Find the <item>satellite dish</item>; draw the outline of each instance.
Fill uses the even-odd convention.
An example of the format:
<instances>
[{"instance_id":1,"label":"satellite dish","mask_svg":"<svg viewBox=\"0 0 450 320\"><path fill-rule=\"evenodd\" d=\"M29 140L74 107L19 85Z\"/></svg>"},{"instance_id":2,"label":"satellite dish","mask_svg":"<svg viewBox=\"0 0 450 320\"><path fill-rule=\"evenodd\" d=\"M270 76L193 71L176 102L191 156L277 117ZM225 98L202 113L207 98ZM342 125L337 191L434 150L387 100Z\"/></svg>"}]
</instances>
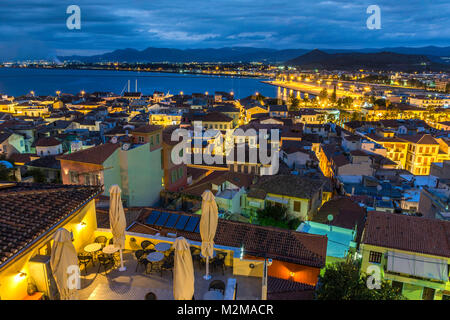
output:
<instances>
[{"instance_id":1,"label":"satellite dish","mask_svg":"<svg viewBox=\"0 0 450 320\"><path fill-rule=\"evenodd\" d=\"M118 142L118 140L116 136L113 136L110 141L110 142L114 144Z\"/></svg>"},{"instance_id":2,"label":"satellite dish","mask_svg":"<svg viewBox=\"0 0 450 320\"><path fill-rule=\"evenodd\" d=\"M332 214L331 214L330 213L327 217L327 219L330 223L334 218Z\"/></svg>"},{"instance_id":3,"label":"satellite dish","mask_svg":"<svg viewBox=\"0 0 450 320\"><path fill-rule=\"evenodd\" d=\"M123 143L122 150L124 150L125 151L129 149L130 148L130 144L126 143L124 145Z\"/></svg>"}]
</instances>

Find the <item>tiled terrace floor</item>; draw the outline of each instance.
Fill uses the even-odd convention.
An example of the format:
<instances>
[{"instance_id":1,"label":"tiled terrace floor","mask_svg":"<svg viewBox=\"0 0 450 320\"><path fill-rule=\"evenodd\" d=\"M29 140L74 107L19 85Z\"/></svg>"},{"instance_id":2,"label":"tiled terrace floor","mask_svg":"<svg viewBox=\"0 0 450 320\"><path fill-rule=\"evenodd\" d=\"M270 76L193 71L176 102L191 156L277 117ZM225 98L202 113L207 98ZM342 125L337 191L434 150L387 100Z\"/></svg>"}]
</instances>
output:
<instances>
[{"instance_id":1,"label":"tiled terrace floor","mask_svg":"<svg viewBox=\"0 0 450 320\"><path fill-rule=\"evenodd\" d=\"M143 300L148 292L154 292L159 300L173 300L173 286L172 275L170 271L163 272L163 276L159 273L146 274L141 265L135 273L136 263L133 252L127 251L123 253L124 259L124 265L128 268L124 272L114 269L108 271L106 277L102 268L101 273L97 273L98 267L98 262L94 267L90 264L87 269L87 277L83 268L81 272L81 289L79 292L79 299L84 300L92 299L95 300ZM218 279L227 283L227 278L235 278L238 286L237 291L237 300L255 300L261 298L261 278L240 276L233 276L231 267L227 268L224 276L221 271L213 271L211 280L207 281L202 278L205 272L204 267L200 268L194 261L195 285L195 291L194 295L196 300L202 300L205 292L207 292L210 281Z\"/></svg>"}]
</instances>

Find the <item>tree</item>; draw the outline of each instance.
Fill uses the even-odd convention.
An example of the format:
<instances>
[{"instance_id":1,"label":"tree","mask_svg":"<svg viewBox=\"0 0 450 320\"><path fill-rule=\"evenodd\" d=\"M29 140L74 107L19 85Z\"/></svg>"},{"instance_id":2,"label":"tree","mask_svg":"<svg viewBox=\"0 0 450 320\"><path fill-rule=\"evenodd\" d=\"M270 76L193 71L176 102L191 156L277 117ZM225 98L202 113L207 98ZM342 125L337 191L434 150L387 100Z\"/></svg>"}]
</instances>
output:
<instances>
[{"instance_id":1,"label":"tree","mask_svg":"<svg viewBox=\"0 0 450 320\"><path fill-rule=\"evenodd\" d=\"M320 101L321 100L326 100L328 97L328 93L326 88L323 88L319 94Z\"/></svg>"},{"instance_id":2,"label":"tree","mask_svg":"<svg viewBox=\"0 0 450 320\"><path fill-rule=\"evenodd\" d=\"M274 226L287 229L296 229L302 221L295 218L293 219L288 217L287 212L287 208L284 206L271 205L267 204L264 209L257 210L257 219L260 225L269 226Z\"/></svg>"},{"instance_id":3,"label":"tree","mask_svg":"<svg viewBox=\"0 0 450 320\"><path fill-rule=\"evenodd\" d=\"M369 275L360 272L358 264L350 262L337 262L326 266L325 272L320 277L320 286L317 292L317 299L320 300L402 300L406 298L401 295L399 288L394 288L386 281L381 281L379 289L369 289L367 284Z\"/></svg>"},{"instance_id":4,"label":"tree","mask_svg":"<svg viewBox=\"0 0 450 320\"><path fill-rule=\"evenodd\" d=\"M5 166L1 164L0 165L0 181L15 181L15 177L13 173L13 169L8 168Z\"/></svg>"},{"instance_id":5,"label":"tree","mask_svg":"<svg viewBox=\"0 0 450 320\"><path fill-rule=\"evenodd\" d=\"M300 108L299 107L300 100L297 98L292 94L289 97L288 104L289 102L289 111L296 111Z\"/></svg>"},{"instance_id":6,"label":"tree","mask_svg":"<svg viewBox=\"0 0 450 320\"><path fill-rule=\"evenodd\" d=\"M32 176L35 183L42 183L46 182L46 179L45 175L42 170L38 169L30 169L26 171L26 176Z\"/></svg>"},{"instance_id":7,"label":"tree","mask_svg":"<svg viewBox=\"0 0 450 320\"><path fill-rule=\"evenodd\" d=\"M331 96L330 97L330 102L334 104L335 102L336 104L337 98L336 89L336 85L334 85L334 88Z\"/></svg>"}]
</instances>

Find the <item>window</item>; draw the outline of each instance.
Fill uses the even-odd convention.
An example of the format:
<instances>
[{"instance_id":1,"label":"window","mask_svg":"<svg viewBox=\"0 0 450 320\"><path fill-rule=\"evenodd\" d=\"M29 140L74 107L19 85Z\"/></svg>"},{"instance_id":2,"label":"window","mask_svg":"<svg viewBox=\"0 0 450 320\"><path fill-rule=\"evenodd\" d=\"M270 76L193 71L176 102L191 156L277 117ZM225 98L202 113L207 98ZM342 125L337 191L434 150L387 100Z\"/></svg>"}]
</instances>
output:
<instances>
[{"instance_id":1,"label":"window","mask_svg":"<svg viewBox=\"0 0 450 320\"><path fill-rule=\"evenodd\" d=\"M433 300L434 298L435 293L435 289L430 288L426 287L424 287L422 297L423 300Z\"/></svg>"},{"instance_id":2,"label":"window","mask_svg":"<svg viewBox=\"0 0 450 320\"><path fill-rule=\"evenodd\" d=\"M91 185L91 178L90 174L86 174L85 177L85 184L87 185Z\"/></svg>"},{"instance_id":3,"label":"window","mask_svg":"<svg viewBox=\"0 0 450 320\"><path fill-rule=\"evenodd\" d=\"M382 253L373 251L370 251L369 256L369 262L376 263L381 263Z\"/></svg>"},{"instance_id":4,"label":"window","mask_svg":"<svg viewBox=\"0 0 450 320\"><path fill-rule=\"evenodd\" d=\"M153 137L152 135L150 138L150 145L153 146L154 142Z\"/></svg>"},{"instance_id":5,"label":"window","mask_svg":"<svg viewBox=\"0 0 450 320\"><path fill-rule=\"evenodd\" d=\"M73 184L77 184L78 182L78 174L76 172L72 172L72 171L69 173L70 177L70 182Z\"/></svg>"},{"instance_id":6,"label":"window","mask_svg":"<svg viewBox=\"0 0 450 320\"><path fill-rule=\"evenodd\" d=\"M138 138L138 142L140 143L144 143L145 140L143 136L139 136Z\"/></svg>"},{"instance_id":7,"label":"window","mask_svg":"<svg viewBox=\"0 0 450 320\"><path fill-rule=\"evenodd\" d=\"M301 202L299 201L294 201L294 211L296 212L300 212L301 210Z\"/></svg>"},{"instance_id":8,"label":"window","mask_svg":"<svg viewBox=\"0 0 450 320\"><path fill-rule=\"evenodd\" d=\"M156 136L156 144L159 144L160 142L160 137L158 133Z\"/></svg>"}]
</instances>

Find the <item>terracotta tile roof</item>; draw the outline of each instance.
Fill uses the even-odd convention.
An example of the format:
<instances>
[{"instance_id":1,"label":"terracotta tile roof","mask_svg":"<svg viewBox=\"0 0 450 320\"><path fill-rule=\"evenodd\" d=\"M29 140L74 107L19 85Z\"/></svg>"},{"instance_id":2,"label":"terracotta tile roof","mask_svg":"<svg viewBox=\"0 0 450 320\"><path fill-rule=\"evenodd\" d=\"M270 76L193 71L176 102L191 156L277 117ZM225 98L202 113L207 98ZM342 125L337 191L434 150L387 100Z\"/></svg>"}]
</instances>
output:
<instances>
[{"instance_id":1,"label":"terracotta tile roof","mask_svg":"<svg viewBox=\"0 0 450 320\"><path fill-rule=\"evenodd\" d=\"M0 133L0 143L2 143L6 141L12 134L13 133Z\"/></svg>"},{"instance_id":2,"label":"terracotta tile roof","mask_svg":"<svg viewBox=\"0 0 450 320\"><path fill-rule=\"evenodd\" d=\"M11 259L22 250L28 247L41 236L48 232L64 219L70 216L74 211L79 209L88 201L98 195L101 191L100 187L55 185L38 184L16 183L9 187L1 188L0 197L0 267Z\"/></svg>"},{"instance_id":3,"label":"terracotta tile roof","mask_svg":"<svg viewBox=\"0 0 450 320\"><path fill-rule=\"evenodd\" d=\"M137 128L132 131L134 133L151 133L162 129L163 127L158 125L154 125L148 124Z\"/></svg>"},{"instance_id":4,"label":"terracotta tile roof","mask_svg":"<svg viewBox=\"0 0 450 320\"><path fill-rule=\"evenodd\" d=\"M267 193L295 197L299 198L310 199L313 194L321 189L325 183L325 180L307 178L294 175L275 175L271 176L265 176L261 177L257 183L250 188L262 190Z\"/></svg>"},{"instance_id":5,"label":"terracotta tile roof","mask_svg":"<svg viewBox=\"0 0 450 320\"><path fill-rule=\"evenodd\" d=\"M46 156L36 159L32 160L26 163L27 166L42 168L54 169L59 170L61 169L60 162L60 161L56 159L56 156Z\"/></svg>"},{"instance_id":6,"label":"terracotta tile roof","mask_svg":"<svg viewBox=\"0 0 450 320\"><path fill-rule=\"evenodd\" d=\"M425 144L432 145L430 144L436 145L440 144L430 135L428 134L424 134L422 135L399 135L399 138L416 144Z\"/></svg>"},{"instance_id":7,"label":"terracotta tile roof","mask_svg":"<svg viewBox=\"0 0 450 320\"><path fill-rule=\"evenodd\" d=\"M268 300L311 300L313 299L315 287L310 285L298 282L268 276L267 281L267 296Z\"/></svg>"},{"instance_id":8,"label":"terracotta tile roof","mask_svg":"<svg viewBox=\"0 0 450 320\"><path fill-rule=\"evenodd\" d=\"M364 227L365 218L366 214L366 210L357 203L353 201L348 197L342 197L340 198L333 199L324 203L317 213L312 219L313 221L325 224L329 224L328 215L332 215L333 219L331 225L349 229L357 228L357 241L359 241Z\"/></svg>"},{"instance_id":9,"label":"terracotta tile roof","mask_svg":"<svg viewBox=\"0 0 450 320\"><path fill-rule=\"evenodd\" d=\"M243 247L246 254L251 256L273 258L271 259L302 265L321 268L325 265L327 242L327 236L312 235L305 233L273 227L261 226L241 222L219 219L216 234L214 240L215 244L239 248ZM190 232L167 228L162 229L171 232L176 232L177 236L181 236L194 241L202 241L199 233ZM150 214L153 209L145 209L137 221L145 224L145 218ZM129 231L136 232L134 226L131 226ZM181 212L176 212L177 214L195 216ZM170 210L162 209L156 209L160 211L172 212ZM150 226L157 229L162 228L151 224Z\"/></svg>"},{"instance_id":10,"label":"terracotta tile roof","mask_svg":"<svg viewBox=\"0 0 450 320\"><path fill-rule=\"evenodd\" d=\"M115 150L121 146L119 144L107 143L93 147L57 157L57 159L62 160L81 162L101 165L105 161L113 154Z\"/></svg>"},{"instance_id":11,"label":"terracotta tile roof","mask_svg":"<svg viewBox=\"0 0 450 320\"><path fill-rule=\"evenodd\" d=\"M334 163L337 167L340 167L351 163L347 157L343 154L339 154L332 157L332 159Z\"/></svg>"},{"instance_id":12,"label":"terracotta tile roof","mask_svg":"<svg viewBox=\"0 0 450 320\"><path fill-rule=\"evenodd\" d=\"M380 212L369 212L368 214L364 232L361 243L413 252L440 256L450 258L450 222L436 219L429 219L421 217L409 216L397 214Z\"/></svg>"},{"instance_id":13,"label":"terracotta tile roof","mask_svg":"<svg viewBox=\"0 0 450 320\"><path fill-rule=\"evenodd\" d=\"M39 147L43 147L56 146L61 144L61 141L53 137L45 137L47 138L42 138L38 140L35 142L35 146Z\"/></svg>"},{"instance_id":14,"label":"terracotta tile roof","mask_svg":"<svg viewBox=\"0 0 450 320\"><path fill-rule=\"evenodd\" d=\"M18 153L16 153L9 156L9 160L13 162L15 164L24 164L30 161L34 158L38 158L39 157L35 154L29 153L22 153L24 154Z\"/></svg>"},{"instance_id":15,"label":"terracotta tile roof","mask_svg":"<svg viewBox=\"0 0 450 320\"><path fill-rule=\"evenodd\" d=\"M231 122L233 119L225 114L220 112L211 112L209 113L201 116L197 118L195 118L195 120L199 120L207 122Z\"/></svg>"}]
</instances>

